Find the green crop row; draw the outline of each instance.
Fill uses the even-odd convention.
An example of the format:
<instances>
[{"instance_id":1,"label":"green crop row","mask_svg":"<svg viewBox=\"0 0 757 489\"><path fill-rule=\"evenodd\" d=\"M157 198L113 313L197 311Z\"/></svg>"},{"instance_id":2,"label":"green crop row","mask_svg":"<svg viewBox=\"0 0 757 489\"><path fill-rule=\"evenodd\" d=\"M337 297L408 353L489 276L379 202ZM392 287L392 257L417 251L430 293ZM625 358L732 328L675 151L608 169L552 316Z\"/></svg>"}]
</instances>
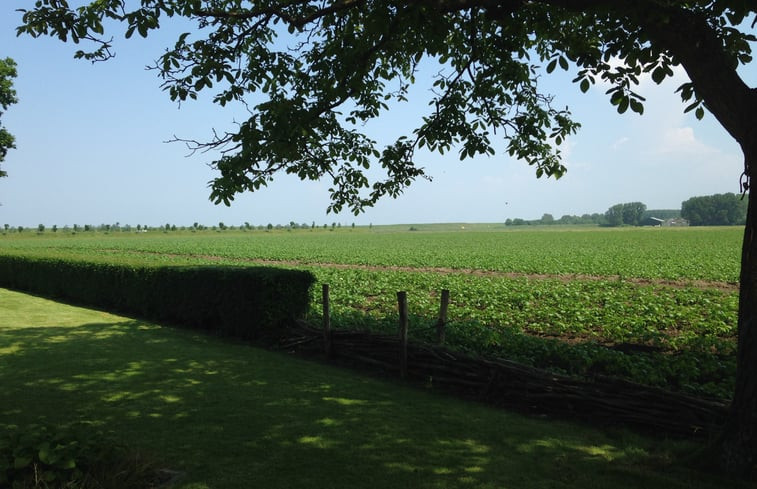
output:
<instances>
[{"instance_id":1,"label":"green crop row","mask_svg":"<svg viewBox=\"0 0 757 489\"><path fill-rule=\"evenodd\" d=\"M680 288L665 286L641 286L624 281L543 279L478 277L467 274L446 274L332 269L315 267L310 269L321 283L329 283L331 298L331 323L336 328L361 329L385 333L397 332L398 322L396 290L407 291L410 320L410 337L432 343L436 337L435 324L439 313L441 289L451 290L446 339L448 345L474 353L506 357L529 365L575 375L610 375L652 385L718 397L729 397L732 391L735 368L735 342L737 299L736 293L714 289ZM316 325L321 319L320 287L315 287L310 316Z\"/></svg>"},{"instance_id":2,"label":"green crop row","mask_svg":"<svg viewBox=\"0 0 757 489\"><path fill-rule=\"evenodd\" d=\"M330 263L388 267L441 268L468 269L528 274L614 276L633 278L734 282L738 281L740 244L743 232L738 228L653 228L649 229L606 229L480 232L372 232L367 230L330 232L303 230L284 232L149 234L131 234L119 233L108 235L47 237L33 236L26 238L0 236L0 253L35 249L79 253L135 253L268 260L283 260L314 264Z\"/></svg>"}]
</instances>

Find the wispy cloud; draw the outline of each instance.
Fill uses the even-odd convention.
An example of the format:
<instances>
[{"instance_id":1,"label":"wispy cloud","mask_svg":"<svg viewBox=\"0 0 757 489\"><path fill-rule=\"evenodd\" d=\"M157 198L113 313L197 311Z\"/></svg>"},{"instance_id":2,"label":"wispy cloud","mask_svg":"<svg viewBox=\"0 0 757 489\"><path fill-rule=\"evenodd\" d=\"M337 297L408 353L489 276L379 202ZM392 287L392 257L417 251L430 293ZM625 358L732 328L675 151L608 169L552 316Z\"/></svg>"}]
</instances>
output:
<instances>
[{"instance_id":1,"label":"wispy cloud","mask_svg":"<svg viewBox=\"0 0 757 489\"><path fill-rule=\"evenodd\" d=\"M678 127L676 128L669 128L664 131L655 151L662 154L695 155L701 155L707 153L716 153L718 150L707 145L696 138L693 127Z\"/></svg>"},{"instance_id":2,"label":"wispy cloud","mask_svg":"<svg viewBox=\"0 0 757 489\"><path fill-rule=\"evenodd\" d=\"M623 136L615 141L611 146L612 151L613 150L617 150L621 148L623 146L630 141L630 137Z\"/></svg>"}]
</instances>

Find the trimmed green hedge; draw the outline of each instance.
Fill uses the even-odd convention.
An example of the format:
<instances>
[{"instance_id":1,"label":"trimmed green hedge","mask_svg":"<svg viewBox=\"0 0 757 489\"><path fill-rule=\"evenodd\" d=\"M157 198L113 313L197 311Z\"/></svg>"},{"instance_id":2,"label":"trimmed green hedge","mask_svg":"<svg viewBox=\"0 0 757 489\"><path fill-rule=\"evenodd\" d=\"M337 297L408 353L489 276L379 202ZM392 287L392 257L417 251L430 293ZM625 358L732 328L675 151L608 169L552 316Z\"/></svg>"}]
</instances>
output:
<instances>
[{"instance_id":1,"label":"trimmed green hedge","mask_svg":"<svg viewBox=\"0 0 757 489\"><path fill-rule=\"evenodd\" d=\"M129 314L148 319L254 340L276 336L276 331L282 324L304 315L309 309L309 290L316 279L310 272L260 267L140 267L68 260L11 256L0 256L0 286L67 300L107 310Z\"/></svg>"}]
</instances>

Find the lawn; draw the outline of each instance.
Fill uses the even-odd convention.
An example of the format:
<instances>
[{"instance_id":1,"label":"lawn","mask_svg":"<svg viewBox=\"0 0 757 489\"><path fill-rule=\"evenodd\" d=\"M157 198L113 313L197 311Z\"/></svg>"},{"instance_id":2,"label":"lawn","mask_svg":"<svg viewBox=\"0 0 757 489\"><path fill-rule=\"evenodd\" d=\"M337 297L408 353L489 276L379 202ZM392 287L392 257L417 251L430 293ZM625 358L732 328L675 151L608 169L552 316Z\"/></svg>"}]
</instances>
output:
<instances>
[{"instance_id":1,"label":"lawn","mask_svg":"<svg viewBox=\"0 0 757 489\"><path fill-rule=\"evenodd\" d=\"M413 389L397 383L372 378L237 343L100 312L74 307L2 289L0 293L0 430L42 421L53 424L88 423L94 428L112 431L128 445L145 452L163 466L186 473L176 488L403 488L589 488L698 488L749 487L697 473L677 463L699 447L687 443L643 438L622 429L600 429L553 420L530 418Z\"/></svg>"}]
</instances>

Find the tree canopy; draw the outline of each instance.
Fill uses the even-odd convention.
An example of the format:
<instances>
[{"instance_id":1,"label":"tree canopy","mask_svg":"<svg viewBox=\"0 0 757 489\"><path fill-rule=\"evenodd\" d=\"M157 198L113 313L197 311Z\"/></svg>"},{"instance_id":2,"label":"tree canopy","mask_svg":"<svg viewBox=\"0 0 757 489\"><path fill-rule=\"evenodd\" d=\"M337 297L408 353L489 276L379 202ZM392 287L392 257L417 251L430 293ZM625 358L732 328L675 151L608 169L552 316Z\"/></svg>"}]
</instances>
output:
<instances>
[{"instance_id":1,"label":"tree canopy","mask_svg":"<svg viewBox=\"0 0 757 489\"><path fill-rule=\"evenodd\" d=\"M577 87L584 92L601 80L609 85L608 98L621 114L629 110L643 114L643 97L632 90L645 72L657 83L670 76L681 55L665 48L667 43L680 42L671 26L682 24L706 33L701 43L716 43L730 69L750 60L750 35L738 30L753 8L748 1L554 1L429 0L416 2L351 0L336 1L146 0L98 0L73 9L63 0L38 0L33 8L25 12L19 33L55 36L78 43L91 42L75 56L95 61L113 57L114 41L104 33L113 20L122 21L126 38L136 34L145 37L173 17L185 17L195 22L198 28L182 34L154 65L172 99L181 102L209 90L218 105L238 103L248 106L251 115L232 132L216 133L207 141L187 141L194 149L219 149L222 156L212 163L219 175L212 183L211 199L229 204L236 194L261 188L282 171L307 179L331 179L331 210L338 211L345 207L356 213L385 196L396 196L427 172L415 155L420 147L439 152L458 150L461 159L504 152L535 167L536 175L560 177L565 171L558 146L579 127L566 107L554 107L552 96L539 91L540 66L546 71L575 69ZM365 132L365 123L387 111L392 103L404 101L425 57L439 64L427 113L420 116L415 130L382 147ZM693 83L681 85L679 93L700 118L703 114L702 95ZM383 169L378 174L366 171L373 166Z\"/></svg>"},{"instance_id":2,"label":"tree canopy","mask_svg":"<svg viewBox=\"0 0 757 489\"><path fill-rule=\"evenodd\" d=\"M646 209L646 205L640 202L629 202L631 203L616 204L609 208L605 215L607 225L612 227L624 225L638 226L641 225L643 220Z\"/></svg>"},{"instance_id":3,"label":"tree canopy","mask_svg":"<svg viewBox=\"0 0 757 489\"><path fill-rule=\"evenodd\" d=\"M17 75L15 62L10 58L0 59L0 117L7 110L9 106L17 102L16 93L13 87L13 80ZM4 161L9 149L15 148L15 138L0 123L0 163ZM0 177L7 176L6 172L0 169Z\"/></svg>"},{"instance_id":4,"label":"tree canopy","mask_svg":"<svg viewBox=\"0 0 757 489\"><path fill-rule=\"evenodd\" d=\"M692 197L683 202L681 210L681 216L689 221L692 226L705 226L742 225L745 223L747 211L747 201L732 193L726 193L707 196Z\"/></svg>"}]
</instances>

